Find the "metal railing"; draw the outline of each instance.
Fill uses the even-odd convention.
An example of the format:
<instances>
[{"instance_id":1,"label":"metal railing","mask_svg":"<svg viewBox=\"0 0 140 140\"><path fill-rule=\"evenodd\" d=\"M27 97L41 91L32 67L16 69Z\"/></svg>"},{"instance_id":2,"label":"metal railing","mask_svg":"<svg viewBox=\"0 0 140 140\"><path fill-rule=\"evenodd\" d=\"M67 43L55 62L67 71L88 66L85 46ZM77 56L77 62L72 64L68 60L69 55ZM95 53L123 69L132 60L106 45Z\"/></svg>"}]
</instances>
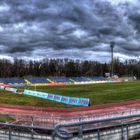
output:
<instances>
[{"instance_id":1,"label":"metal railing","mask_svg":"<svg viewBox=\"0 0 140 140\"><path fill-rule=\"evenodd\" d=\"M105 119L93 120L88 121L74 122L61 124L57 124L55 127L55 134L61 139L81 139L79 140L88 139L94 139L101 140L99 139L110 140L115 140L115 138L118 140L128 140L128 139L136 134L140 133L140 114L136 114L134 115L130 115L119 117L109 118ZM116 136L115 134L116 132ZM119 133L119 137L118 135Z\"/></svg>"},{"instance_id":2,"label":"metal railing","mask_svg":"<svg viewBox=\"0 0 140 140\"><path fill-rule=\"evenodd\" d=\"M67 139L74 140L106 140L126 140L134 136L135 135L140 133L140 115L139 111L135 111L136 114L132 114L125 115L128 113L119 114L122 116L116 116L112 114L105 118L104 119L100 116L96 116L96 120L93 116L88 116L84 117L80 117L76 119L76 117L72 118L73 119L69 118L68 117L67 120L63 120L67 118L47 117L45 115L44 117L36 116L10 115L12 114L5 115L4 113L4 117L8 115L8 120L4 122L0 122L0 140L14 140L22 138L22 140L60 140L64 139L69 140ZM1 116L2 118L2 113Z\"/></svg>"},{"instance_id":3,"label":"metal railing","mask_svg":"<svg viewBox=\"0 0 140 140\"><path fill-rule=\"evenodd\" d=\"M37 127L25 125L21 125L8 123L4 123L0 122L0 140L16 140L20 139L25 140L42 140L53 139L53 134L51 134L53 131L53 129L49 128L41 127Z\"/></svg>"},{"instance_id":4,"label":"metal railing","mask_svg":"<svg viewBox=\"0 0 140 140\"><path fill-rule=\"evenodd\" d=\"M91 114L86 115L70 116L57 116L59 117L53 116L37 116L25 115L9 114L0 114L0 120L2 116L2 118L7 118L7 120L5 119L5 122L11 122L15 124L25 124L31 126L37 126L53 128L57 124L71 122L79 122L84 121L97 120L107 118L111 118L121 116L123 116L135 114L140 114L140 109L128 109L130 110L114 112L107 113Z\"/></svg>"}]
</instances>

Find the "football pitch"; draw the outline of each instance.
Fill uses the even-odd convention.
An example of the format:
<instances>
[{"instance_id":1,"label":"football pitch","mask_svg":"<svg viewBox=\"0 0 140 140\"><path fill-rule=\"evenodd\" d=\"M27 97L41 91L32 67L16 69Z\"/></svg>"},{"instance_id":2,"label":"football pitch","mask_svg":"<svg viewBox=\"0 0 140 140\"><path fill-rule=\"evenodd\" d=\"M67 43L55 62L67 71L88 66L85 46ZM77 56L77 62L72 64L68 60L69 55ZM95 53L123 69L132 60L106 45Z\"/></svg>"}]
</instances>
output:
<instances>
[{"instance_id":1,"label":"football pitch","mask_svg":"<svg viewBox=\"0 0 140 140\"><path fill-rule=\"evenodd\" d=\"M140 99L140 81L137 81L133 82L113 83L103 84L99 84L81 85L58 86L52 86L54 87L46 86L28 87L24 87L24 88L34 90L50 93L67 96L73 97L77 97L90 98L91 101L93 106L95 105L111 103L117 103L127 101L132 101ZM22 105L30 106L49 107L68 107L66 108L72 107L76 107L74 106L66 105L64 104L37 98L26 95L19 94L15 94L1 90L0 91L0 104ZM19 89L23 89L23 87L22 88Z\"/></svg>"}]
</instances>

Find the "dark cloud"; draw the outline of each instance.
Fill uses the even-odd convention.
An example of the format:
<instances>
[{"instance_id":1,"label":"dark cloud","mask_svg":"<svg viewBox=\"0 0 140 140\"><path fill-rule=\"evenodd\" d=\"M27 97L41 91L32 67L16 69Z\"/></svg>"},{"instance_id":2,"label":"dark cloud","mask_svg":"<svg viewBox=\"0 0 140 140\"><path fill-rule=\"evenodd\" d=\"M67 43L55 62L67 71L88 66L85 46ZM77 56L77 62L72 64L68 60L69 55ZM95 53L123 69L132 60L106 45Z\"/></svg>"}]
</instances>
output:
<instances>
[{"instance_id":1,"label":"dark cloud","mask_svg":"<svg viewBox=\"0 0 140 140\"><path fill-rule=\"evenodd\" d=\"M129 14L129 19L132 24L137 32L140 33L140 23L139 25L140 21L140 13L136 13L138 12L134 13L130 15Z\"/></svg>"},{"instance_id":2,"label":"dark cloud","mask_svg":"<svg viewBox=\"0 0 140 140\"><path fill-rule=\"evenodd\" d=\"M92 59L99 57L104 59L104 57L107 58L107 55L110 50L109 46L109 42L113 40L116 42L115 53L127 58L140 55L140 47L139 43L140 39L140 12L139 8L140 2L139 0L134 0L133 3L129 0L129 2L119 3L115 4L110 2L112 0L81 0L80 2L77 0L30 0L0 0L0 50L3 54L2 55L15 57L15 56L36 58L37 57L67 57L85 59Z\"/></svg>"}]
</instances>

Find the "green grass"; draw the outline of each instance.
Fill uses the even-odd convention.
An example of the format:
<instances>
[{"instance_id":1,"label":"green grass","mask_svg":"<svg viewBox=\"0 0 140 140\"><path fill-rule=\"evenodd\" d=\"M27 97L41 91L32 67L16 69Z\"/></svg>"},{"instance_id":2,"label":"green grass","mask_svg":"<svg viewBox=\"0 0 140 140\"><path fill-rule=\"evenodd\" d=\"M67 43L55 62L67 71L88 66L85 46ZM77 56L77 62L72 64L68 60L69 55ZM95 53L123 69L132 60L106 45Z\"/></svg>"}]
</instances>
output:
<instances>
[{"instance_id":1,"label":"green grass","mask_svg":"<svg viewBox=\"0 0 140 140\"><path fill-rule=\"evenodd\" d=\"M12 122L16 120L14 119L13 118L8 116L9 115L5 115L1 114L0 117L0 122Z\"/></svg>"},{"instance_id":2,"label":"green grass","mask_svg":"<svg viewBox=\"0 0 140 140\"><path fill-rule=\"evenodd\" d=\"M96 105L110 103L116 103L120 102L129 101L140 99L140 81L136 81L138 82L131 82L119 83L103 84L83 85L76 85L56 87L51 87L45 86L41 87L36 87L37 91L41 91L51 93L68 96L75 97L81 97L90 98L90 101L91 99L93 105ZM33 106L50 107L75 107L51 101L40 99L38 98L25 95L22 95L12 94L8 92L2 91L0 91L0 104L4 104L21 105ZM27 88L33 90L36 88L34 87L29 87Z\"/></svg>"}]
</instances>

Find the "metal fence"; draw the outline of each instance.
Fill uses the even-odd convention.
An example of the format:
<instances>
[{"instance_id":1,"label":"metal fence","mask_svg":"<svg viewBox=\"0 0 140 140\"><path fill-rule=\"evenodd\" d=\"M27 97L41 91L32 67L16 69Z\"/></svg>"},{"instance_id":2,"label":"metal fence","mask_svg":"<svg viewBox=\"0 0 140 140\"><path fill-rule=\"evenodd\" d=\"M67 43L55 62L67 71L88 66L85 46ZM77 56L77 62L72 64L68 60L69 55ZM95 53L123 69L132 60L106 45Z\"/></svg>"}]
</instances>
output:
<instances>
[{"instance_id":1,"label":"metal fence","mask_svg":"<svg viewBox=\"0 0 140 140\"><path fill-rule=\"evenodd\" d=\"M102 118L100 117L95 120L81 118L80 117L76 123L75 119L77 119L75 117L73 122L69 117L67 121L63 121L64 117L59 123L60 118L32 116L13 115L7 114L9 115L2 114L4 115L0 114L1 120L6 118L6 121L0 122L0 140L64 140L62 139L69 140L121 140L127 140L140 133L140 113L137 112L136 114L130 114L126 115L122 114L122 116L113 116L109 118L110 114L107 118Z\"/></svg>"},{"instance_id":2,"label":"metal fence","mask_svg":"<svg viewBox=\"0 0 140 140\"><path fill-rule=\"evenodd\" d=\"M130 115L119 117L110 118L90 121L73 122L71 123L59 124L55 126L55 133L60 139L64 139L69 140L67 139L76 140L116 140L127 140L140 133L140 114L136 114L134 115Z\"/></svg>"},{"instance_id":3,"label":"metal fence","mask_svg":"<svg viewBox=\"0 0 140 140\"><path fill-rule=\"evenodd\" d=\"M58 117L51 115L53 116L37 116L25 115L9 114L0 114L0 122L2 118L4 118L3 122L9 122L15 124L24 124L30 126L36 126L54 128L55 125L57 124L70 122L74 122L89 121L98 120L102 119L118 117L123 116L136 114L140 114L140 109L138 108L136 109L131 109L123 111L118 110L118 111L115 112L105 113L91 114L89 113L90 114L79 115L69 116L66 114L68 116L58 116Z\"/></svg>"},{"instance_id":4,"label":"metal fence","mask_svg":"<svg viewBox=\"0 0 140 140\"><path fill-rule=\"evenodd\" d=\"M35 126L37 127L32 126L22 125L7 123L2 123L1 121L0 126L0 140L44 140L53 139L53 133L52 135L53 129L49 128L39 127Z\"/></svg>"}]
</instances>

